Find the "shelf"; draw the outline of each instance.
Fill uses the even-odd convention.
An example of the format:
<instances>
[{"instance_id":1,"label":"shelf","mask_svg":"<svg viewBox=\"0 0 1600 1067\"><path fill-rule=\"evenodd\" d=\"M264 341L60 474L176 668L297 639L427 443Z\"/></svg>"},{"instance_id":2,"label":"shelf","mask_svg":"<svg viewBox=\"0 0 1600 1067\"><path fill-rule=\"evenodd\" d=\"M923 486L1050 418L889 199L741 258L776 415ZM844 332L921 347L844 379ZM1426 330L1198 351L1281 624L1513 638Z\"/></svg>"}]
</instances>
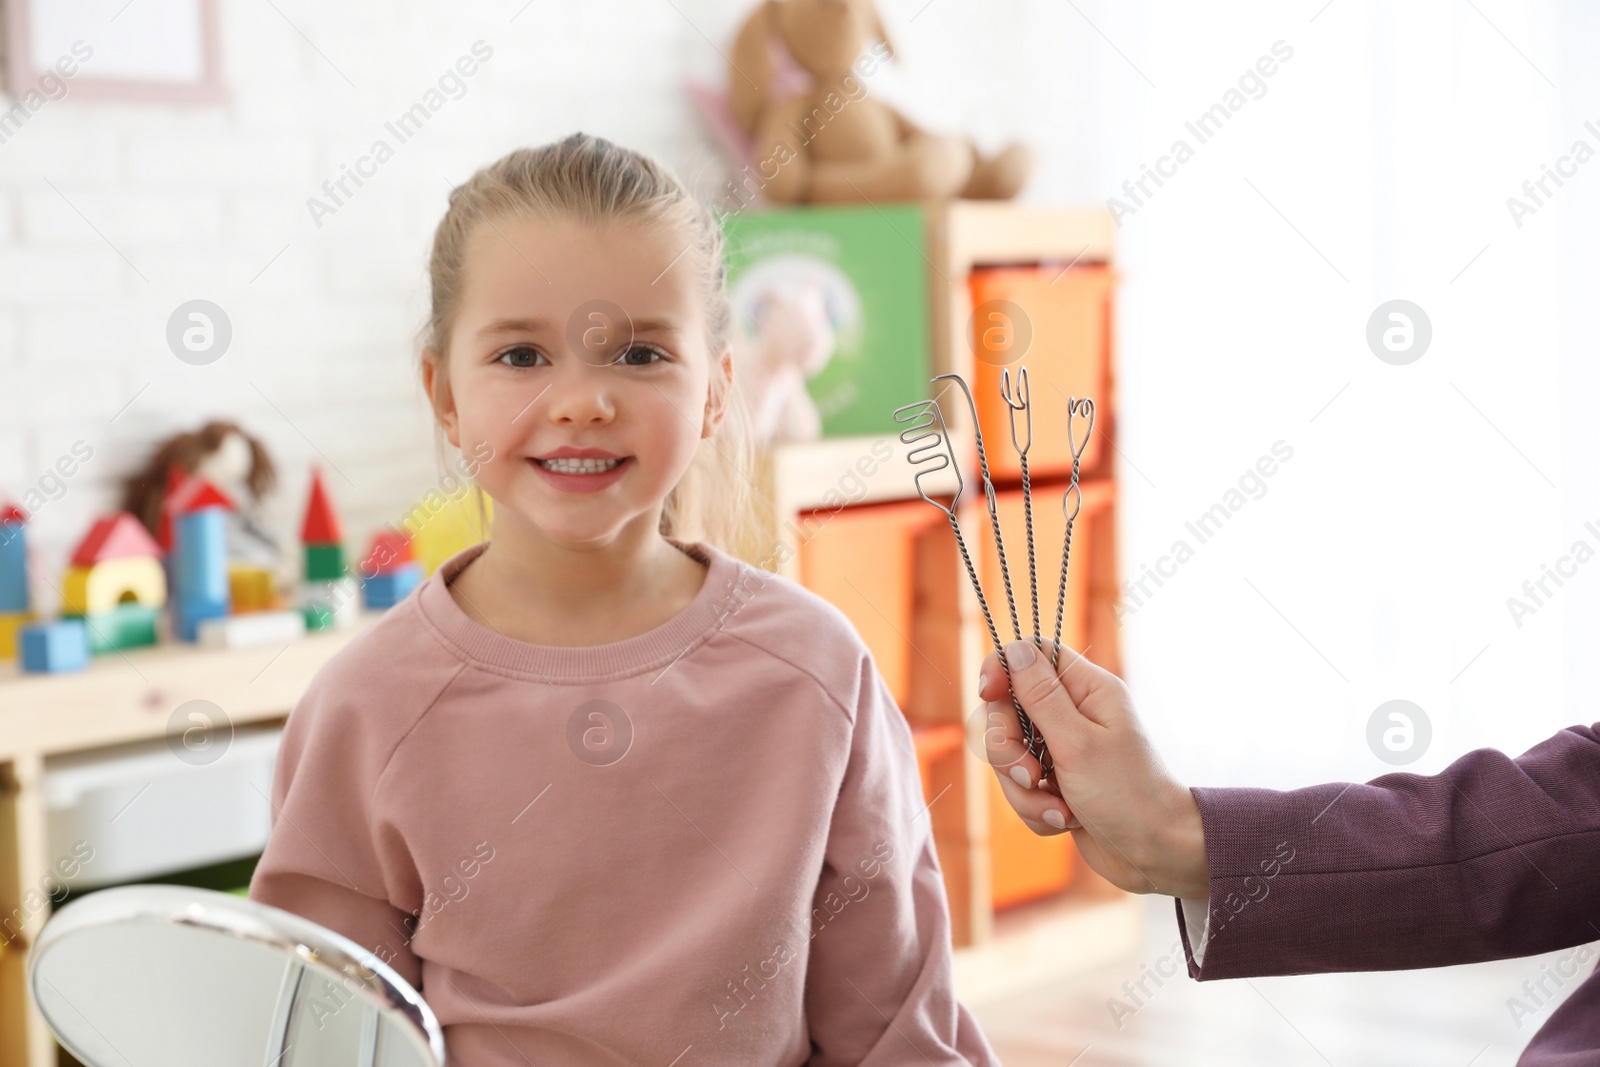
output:
<instances>
[{"instance_id":1,"label":"shelf","mask_svg":"<svg viewBox=\"0 0 1600 1067\"><path fill-rule=\"evenodd\" d=\"M188 699L204 699L221 707L235 724L285 717L298 700L313 672L384 613L364 611L350 628L312 632L288 644L246 649L217 649L174 643L96 655L84 671L60 674L21 673L13 662L0 666L0 763L24 755L47 755L165 736L171 712Z\"/></svg>"}]
</instances>

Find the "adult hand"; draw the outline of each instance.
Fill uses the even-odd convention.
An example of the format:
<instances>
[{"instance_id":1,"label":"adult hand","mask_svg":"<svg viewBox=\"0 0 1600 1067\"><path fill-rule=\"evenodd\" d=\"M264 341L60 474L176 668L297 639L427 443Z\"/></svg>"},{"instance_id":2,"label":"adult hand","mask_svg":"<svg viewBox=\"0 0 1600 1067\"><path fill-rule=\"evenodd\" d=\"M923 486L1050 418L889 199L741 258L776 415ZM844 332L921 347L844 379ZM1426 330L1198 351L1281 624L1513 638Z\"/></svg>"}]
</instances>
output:
<instances>
[{"instance_id":1,"label":"adult hand","mask_svg":"<svg viewBox=\"0 0 1600 1067\"><path fill-rule=\"evenodd\" d=\"M1045 640L1040 651L1029 641L1012 642L1005 647L1010 679L992 652L980 670L980 695L986 702L985 752L1012 807L1032 830L1046 836L1070 831L1089 866L1123 890L1198 899L1210 896L1201 814L1192 794L1165 770L1141 728L1128 689L1121 679L1063 646L1056 670L1051 667L1052 642ZM1053 788L1039 788L1040 763L1027 753L1012 698L1013 693L1046 742L1053 759Z\"/></svg>"}]
</instances>

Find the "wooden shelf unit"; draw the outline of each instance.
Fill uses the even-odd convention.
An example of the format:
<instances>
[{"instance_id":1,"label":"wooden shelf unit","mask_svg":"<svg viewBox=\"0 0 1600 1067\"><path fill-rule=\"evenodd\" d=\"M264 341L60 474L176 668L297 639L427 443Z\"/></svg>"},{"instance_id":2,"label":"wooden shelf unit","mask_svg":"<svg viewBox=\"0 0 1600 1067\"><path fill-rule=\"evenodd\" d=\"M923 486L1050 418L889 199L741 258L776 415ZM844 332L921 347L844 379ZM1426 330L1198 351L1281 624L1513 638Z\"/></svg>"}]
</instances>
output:
<instances>
[{"instance_id":1,"label":"wooden shelf unit","mask_svg":"<svg viewBox=\"0 0 1600 1067\"><path fill-rule=\"evenodd\" d=\"M1101 209L1066 209L1005 203L959 201L927 210L931 376L952 373L974 381L975 358L969 330L973 311L968 276L977 267L1036 266L1113 268L1116 225ZM779 446L761 457L756 480L769 503L769 565L787 577L802 581L800 548L813 529L800 515L839 507L841 483L855 491L849 506L918 499L906 447L892 434ZM946 519L926 504L931 525L918 538L917 596L923 616L908 635L915 664L950 664L943 671L914 670L905 711L914 727L963 727L977 704L977 674L992 645ZM951 906L954 943L959 947L984 945L995 936L989 838L991 769L965 746L933 761L928 789L935 802L929 810ZM1114 671L1120 668L1118 630L1109 610L1117 595L1116 504L1110 449L1115 420L1113 343L1108 331L1105 395L1096 397L1097 427L1089 454L1100 453L1082 483L1085 499L1103 495L1107 502L1089 521L1098 548L1090 560L1074 555L1070 581L1088 582L1088 658ZM964 482L957 515L975 562L989 526L970 417L958 390L940 395ZM1121 895L1097 879L1079 863L1066 897L1082 896L1100 910ZM924 480L930 491L949 497L956 489L954 470ZM1010 633L1002 594L985 587L1004 640ZM1065 428L1034 425L1035 435L1065 432ZM985 439L989 451L1012 445ZM997 491L1020 483L996 481Z\"/></svg>"}]
</instances>

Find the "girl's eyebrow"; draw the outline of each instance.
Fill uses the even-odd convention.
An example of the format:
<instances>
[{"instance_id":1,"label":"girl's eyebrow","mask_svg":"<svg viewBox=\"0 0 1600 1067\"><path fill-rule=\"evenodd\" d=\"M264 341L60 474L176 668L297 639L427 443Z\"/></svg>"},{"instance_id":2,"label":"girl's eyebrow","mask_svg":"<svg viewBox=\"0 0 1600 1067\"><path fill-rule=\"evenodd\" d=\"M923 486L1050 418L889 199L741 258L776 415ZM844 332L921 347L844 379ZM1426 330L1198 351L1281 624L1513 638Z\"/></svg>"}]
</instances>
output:
<instances>
[{"instance_id":1,"label":"girl's eyebrow","mask_svg":"<svg viewBox=\"0 0 1600 1067\"><path fill-rule=\"evenodd\" d=\"M507 333L536 333L553 329L549 321L541 318L507 318L493 320L481 328L478 332L479 337ZM677 324L671 320L661 319L639 319L632 322L634 334L657 333L679 333Z\"/></svg>"},{"instance_id":2,"label":"girl's eyebrow","mask_svg":"<svg viewBox=\"0 0 1600 1067\"><path fill-rule=\"evenodd\" d=\"M531 319L514 318L492 320L478 331L478 336L486 336L503 333L535 333L550 329L550 325L547 320L535 318Z\"/></svg>"}]
</instances>

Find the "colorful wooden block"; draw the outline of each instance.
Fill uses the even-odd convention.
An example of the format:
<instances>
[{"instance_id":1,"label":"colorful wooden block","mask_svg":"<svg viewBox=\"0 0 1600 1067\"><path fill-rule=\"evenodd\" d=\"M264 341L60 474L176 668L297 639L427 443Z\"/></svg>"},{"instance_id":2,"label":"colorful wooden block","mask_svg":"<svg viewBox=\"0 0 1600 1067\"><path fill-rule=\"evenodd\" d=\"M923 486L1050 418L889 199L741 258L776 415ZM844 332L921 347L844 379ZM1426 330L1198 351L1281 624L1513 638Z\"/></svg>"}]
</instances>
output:
<instances>
[{"instance_id":1,"label":"colorful wooden block","mask_svg":"<svg viewBox=\"0 0 1600 1067\"><path fill-rule=\"evenodd\" d=\"M199 644L206 647L230 648L237 649L282 644L303 636L307 628L302 611L255 611L245 614L237 614L202 620L198 626Z\"/></svg>"},{"instance_id":2,"label":"colorful wooden block","mask_svg":"<svg viewBox=\"0 0 1600 1067\"><path fill-rule=\"evenodd\" d=\"M72 565L89 566L103 561L140 557L159 557L162 553L161 546L149 535L136 517L127 511L98 518L89 531L76 547L70 561Z\"/></svg>"},{"instance_id":3,"label":"colorful wooden block","mask_svg":"<svg viewBox=\"0 0 1600 1067\"><path fill-rule=\"evenodd\" d=\"M253 565L231 564L229 568L229 583L232 610L237 613L277 610L282 599L277 592L275 576L269 569Z\"/></svg>"},{"instance_id":4,"label":"colorful wooden block","mask_svg":"<svg viewBox=\"0 0 1600 1067\"><path fill-rule=\"evenodd\" d=\"M363 599L366 608L370 610L382 610L393 606L417 587L422 577L420 563L410 562L395 570L385 573L374 574L362 583Z\"/></svg>"},{"instance_id":5,"label":"colorful wooden block","mask_svg":"<svg viewBox=\"0 0 1600 1067\"><path fill-rule=\"evenodd\" d=\"M384 528L373 535L366 555L360 563L359 570L361 578L369 578L375 575L392 573L400 570L415 560L414 549L410 538L402 531Z\"/></svg>"},{"instance_id":6,"label":"colorful wooden block","mask_svg":"<svg viewBox=\"0 0 1600 1067\"><path fill-rule=\"evenodd\" d=\"M310 582L340 579L348 573L342 544L309 544L304 547L305 557L305 579Z\"/></svg>"},{"instance_id":7,"label":"colorful wooden block","mask_svg":"<svg viewBox=\"0 0 1600 1067\"><path fill-rule=\"evenodd\" d=\"M487 537L494 510L493 499L483 494L483 516L480 520L475 490L469 486L466 491L448 497L435 489L416 501L401 519L401 524L411 537L415 557L423 566L424 576L431 576L441 564L464 549L480 542Z\"/></svg>"},{"instance_id":8,"label":"colorful wooden block","mask_svg":"<svg viewBox=\"0 0 1600 1067\"><path fill-rule=\"evenodd\" d=\"M21 630L35 618L31 612L0 612L0 660L16 660L18 653L18 641Z\"/></svg>"},{"instance_id":9,"label":"colorful wooden block","mask_svg":"<svg viewBox=\"0 0 1600 1067\"><path fill-rule=\"evenodd\" d=\"M175 552L177 559L177 599L208 602L222 602L226 608L229 597L226 545L226 515L222 508L208 507L203 509L179 515L177 522L177 541Z\"/></svg>"},{"instance_id":10,"label":"colorful wooden block","mask_svg":"<svg viewBox=\"0 0 1600 1067\"><path fill-rule=\"evenodd\" d=\"M194 642L198 640L198 624L206 619L222 617L229 615L229 603L225 600L208 600L181 597L173 603L173 632L183 641Z\"/></svg>"},{"instance_id":11,"label":"colorful wooden block","mask_svg":"<svg viewBox=\"0 0 1600 1067\"><path fill-rule=\"evenodd\" d=\"M86 616L64 614L62 618L79 618L84 622L88 632L89 647L92 654L153 645L158 642L160 609L129 601L118 605L109 612Z\"/></svg>"},{"instance_id":12,"label":"colorful wooden block","mask_svg":"<svg viewBox=\"0 0 1600 1067\"><path fill-rule=\"evenodd\" d=\"M321 545L342 543L344 538L341 521L330 497L326 491L319 470L313 466L311 473L311 483L307 505L303 520L300 540L303 545Z\"/></svg>"},{"instance_id":13,"label":"colorful wooden block","mask_svg":"<svg viewBox=\"0 0 1600 1067\"><path fill-rule=\"evenodd\" d=\"M21 630L21 666L24 671L34 673L64 673L84 669L89 663L89 647L86 627L80 619L66 619L53 622L28 624Z\"/></svg>"},{"instance_id":14,"label":"colorful wooden block","mask_svg":"<svg viewBox=\"0 0 1600 1067\"><path fill-rule=\"evenodd\" d=\"M26 535L25 518L21 510L13 505L0 508L0 613L26 613L30 608L26 563Z\"/></svg>"},{"instance_id":15,"label":"colorful wooden block","mask_svg":"<svg viewBox=\"0 0 1600 1067\"><path fill-rule=\"evenodd\" d=\"M159 610L167 601L166 573L155 556L132 557L110 559L88 565L75 564L64 574L61 592L63 614L93 617L110 613L123 603L131 601L144 607Z\"/></svg>"},{"instance_id":16,"label":"colorful wooden block","mask_svg":"<svg viewBox=\"0 0 1600 1067\"><path fill-rule=\"evenodd\" d=\"M302 612L308 630L320 630L330 628L344 628L354 625L359 619L361 606L360 592L354 579L348 576L341 579L308 583L302 607Z\"/></svg>"}]
</instances>

